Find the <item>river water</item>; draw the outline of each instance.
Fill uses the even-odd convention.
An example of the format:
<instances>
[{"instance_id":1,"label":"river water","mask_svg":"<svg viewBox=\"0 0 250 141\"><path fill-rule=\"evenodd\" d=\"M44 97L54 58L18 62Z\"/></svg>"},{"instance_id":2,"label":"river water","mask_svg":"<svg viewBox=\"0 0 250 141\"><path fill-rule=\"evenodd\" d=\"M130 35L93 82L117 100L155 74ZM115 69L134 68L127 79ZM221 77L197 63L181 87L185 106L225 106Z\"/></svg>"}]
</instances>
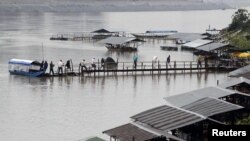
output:
<instances>
[{"instance_id":1,"label":"river water","mask_svg":"<svg viewBox=\"0 0 250 141\"><path fill-rule=\"evenodd\" d=\"M143 32L150 29L166 29L177 30L180 32L204 32L209 26L220 29L227 26L231 20L231 16L236 10L213 10L209 11L197 11L153 12L85 13L0 13L0 83L0 134L1 140L8 141L29 141L33 140L40 141L75 141L97 135L108 140L108 136L102 134L102 131L126 123L130 121L129 117L144 110L160 105L165 104L163 97L173 95L208 86L216 86L216 80L223 81L227 79L227 73L222 73L180 74L138 76L95 78L68 77L62 78L31 78L9 75L8 70L8 60L12 58L42 60L43 56L46 60L57 62L59 60L73 59L74 63L78 63L84 58L89 61L93 57L99 58L109 56L117 58L121 61L131 61L133 54L127 53L123 54L107 52L106 48L102 44L89 42L75 41L50 41L49 37L53 34L60 32L75 32L92 31L96 29L103 28L133 32ZM162 51L159 46L165 44L165 42L159 41L149 41L139 48L138 56L140 61L150 61L154 55L158 56L160 60L165 60L168 55L171 54L171 60L193 60L196 58L189 52L178 52Z\"/></svg>"}]
</instances>

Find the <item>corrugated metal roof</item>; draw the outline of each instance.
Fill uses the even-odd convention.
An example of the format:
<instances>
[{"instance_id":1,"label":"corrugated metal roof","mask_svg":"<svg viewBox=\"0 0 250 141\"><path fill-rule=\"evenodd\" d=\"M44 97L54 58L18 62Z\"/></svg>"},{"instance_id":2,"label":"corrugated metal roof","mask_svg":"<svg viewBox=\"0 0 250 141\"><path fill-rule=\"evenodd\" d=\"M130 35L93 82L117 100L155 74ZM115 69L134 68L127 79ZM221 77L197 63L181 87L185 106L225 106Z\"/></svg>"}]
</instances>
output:
<instances>
[{"instance_id":1,"label":"corrugated metal roof","mask_svg":"<svg viewBox=\"0 0 250 141\"><path fill-rule=\"evenodd\" d=\"M207 98L203 98L196 101L187 105L181 107L181 108L197 113L206 117L208 117L219 114L227 112L236 110L241 109L244 107L240 106L226 102L222 100L216 99L217 98L205 97Z\"/></svg>"},{"instance_id":2,"label":"corrugated metal roof","mask_svg":"<svg viewBox=\"0 0 250 141\"><path fill-rule=\"evenodd\" d=\"M225 47L226 46L228 46L228 44L213 42L215 43L210 43L205 45L199 46L197 49L209 52L210 51Z\"/></svg>"},{"instance_id":3,"label":"corrugated metal roof","mask_svg":"<svg viewBox=\"0 0 250 141\"><path fill-rule=\"evenodd\" d=\"M226 88L237 85L244 83L249 84L250 86L250 80L246 78L242 77L238 78L235 78L229 81L227 81L219 85L219 87Z\"/></svg>"},{"instance_id":4,"label":"corrugated metal roof","mask_svg":"<svg viewBox=\"0 0 250 141\"><path fill-rule=\"evenodd\" d=\"M192 48L196 48L210 43L214 41L210 40L197 39L197 40L192 41L185 44L183 46Z\"/></svg>"},{"instance_id":5,"label":"corrugated metal roof","mask_svg":"<svg viewBox=\"0 0 250 141\"><path fill-rule=\"evenodd\" d=\"M144 130L134 125L129 123L130 124L126 124L109 130L102 132L112 137L116 137L115 138L120 140L121 141L128 141L133 140L133 136L136 141L144 141L150 139L154 137L156 137L156 135L147 131Z\"/></svg>"},{"instance_id":6,"label":"corrugated metal roof","mask_svg":"<svg viewBox=\"0 0 250 141\"><path fill-rule=\"evenodd\" d=\"M149 125L141 124L137 122L138 123L132 123L135 124L137 126L141 127L146 130L150 130L149 131L156 134L160 136L164 136L169 139L172 139L176 141L184 141L184 140L178 137L171 134L166 131L159 130L151 127Z\"/></svg>"},{"instance_id":7,"label":"corrugated metal roof","mask_svg":"<svg viewBox=\"0 0 250 141\"><path fill-rule=\"evenodd\" d=\"M181 94L168 97L164 98L166 101L173 105L178 107L182 107L183 106L191 103L203 98L207 97L211 97L218 98L223 97L229 95L235 94L237 92L229 90L228 90L218 87L209 87L205 88L196 90Z\"/></svg>"},{"instance_id":8,"label":"corrugated metal roof","mask_svg":"<svg viewBox=\"0 0 250 141\"><path fill-rule=\"evenodd\" d=\"M154 128L159 130L168 131L176 129L199 122L199 121L206 120L203 117L184 110L179 109L169 106L165 105L163 106L157 107L143 112L131 117L133 119L140 122L148 125Z\"/></svg>"},{"instance_id":9,"label":"corrugated metal roof","mask_svg":"<svg viewBox=\"0 0 250 141\"><path fill-rule=\"evenodd\" d=\"M246 65L248 66L245 66L236 70L233 71L229 73L229 76L234 77L238 77L243 76L250 73L250 65Z\"/></svg>"},{"instance_id":10,"label":"corrugated metal roof","mask_svg":"<svg viewBox=\"0 0 250 141\"><path fill-rule=\"evenodd\" d=\"M126 43L133 41L143 42L144 41L135 38L127 37L111 37L107 38L103 40L99 41L102 43L110 44L114 44L118 45Z\"/></svg>"},{"instance_id":11,"label":"corrugated metal roof","mask_svg":"<svg viewBox=\"0 0 250 141\"><path fill-rule=\"evenodd\" d=\"M188 42L193 41L197 39L200 39L208 37L206 36L201 35L203 34L197 33L178 33L170 35L166 38L173 39L177 39Z\"/></svg>"}]
</instances>

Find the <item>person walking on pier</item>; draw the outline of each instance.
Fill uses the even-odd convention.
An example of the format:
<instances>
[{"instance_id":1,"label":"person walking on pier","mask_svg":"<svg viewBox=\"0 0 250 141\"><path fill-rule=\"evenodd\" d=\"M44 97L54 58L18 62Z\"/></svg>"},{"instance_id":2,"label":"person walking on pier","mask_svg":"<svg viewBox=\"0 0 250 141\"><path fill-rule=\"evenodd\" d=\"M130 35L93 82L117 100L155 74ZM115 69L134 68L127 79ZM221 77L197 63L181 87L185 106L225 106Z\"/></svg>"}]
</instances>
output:
<instances>
[{"instance_id":1,"label":"person walking on pier","mask_svg":"<svg viewBox=\"0 0 250 141\"><path fill-rule=\"evenodd\" d=\"M202 68L202 62L201 64L202 58L200 54L197 59L197 68Z\"/></svg>"},{"instance_id":2,"label":"person walking on pier","mask_svg":"<svg viewBox=\"0 0 250 141\"><path fill-rule=\"evenodd\" d=\"M60 74L60 71L62 75L63 73L63 68L64 64L61 59L58 63L58 74Z\"/></svg>"},{"instance_id":3,"label":"person walking on pier","mask_svg":"<svg viewBox=\"0 0 250 141\"><path fill-rule=\"evenodd\" d=\"M135 70L137 67L138 56L136 55L134 55L133 60L134 63L133 66Z\"/></svg>"},{"instance_id":4,"label":"person walking on pier","mask_svg":"<svg viewBox=\"0 0 250 141\"><path fill-rule=\"evenodd\" d=\"M170 59L170 55L167 57L166 66L168 69L168 65L171 69Z\"/></svg>"},{"instance_id":5,"label":"person walking on pier","mask_svg":"<svg viewBox=\"0 0 250 141\"><path fill-rule=\"evenodd\" d=\"M54 66L55 66L51 60L49 67L50 71L49 72L50 76L52 72L52 75L54 75Z\"/></svg>"}]
</instances>

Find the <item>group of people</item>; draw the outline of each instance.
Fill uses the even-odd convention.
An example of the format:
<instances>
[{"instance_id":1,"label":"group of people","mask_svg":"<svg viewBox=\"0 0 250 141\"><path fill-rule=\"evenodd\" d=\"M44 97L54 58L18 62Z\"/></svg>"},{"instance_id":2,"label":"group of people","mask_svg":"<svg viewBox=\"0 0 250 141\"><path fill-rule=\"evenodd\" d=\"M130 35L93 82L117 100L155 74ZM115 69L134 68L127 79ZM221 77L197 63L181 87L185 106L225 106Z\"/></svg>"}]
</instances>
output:
<instances>
[{"instance_id":1,"label":"group of people","mask_svg":"<svg viewBox=\"0 0 250 141\"><path fill-rule=\"evenodd\" d=\"M55 65L52 60L48 66L48 62L47 61L43 61L41 62L41 66L40 70L44 70L46 73L46 71L49 65L49 73L50 75L54 75L54 73L55 75L54 70ZM67 60L66 65L64 65L63 61L61 60L59 60L58 64L58 68L57 70L58 74L63 74L63 67L65 66L66 68L66 70L71 69L71 60Z\"/></svg>"},{"instance_id":2,"label":"group of people","mask_svg":"<svg viewBox=\"0 0 250 141\"><path fill-rule=\"evenodd\" d=\"M154 56L152 60L153 69L154 68L156 68L157 64L158 61L159 63L159 60L158 56ZM134 55L133 58L133 68L136 69L137 67L138 56L136 55ZM166 67L171 67L170 58L170 54L167 58L166 63Z\"/></svg>"},{"instance_id":3,"label":"group of people","mask_svg":"<svg viewBox=\"0 0 250 141\"><path fill-rule=\"evenodd\" d=\"M87 68L85 59L84 59L80 62L80 66L82 70L84 69L87 70L89 69ZM96 69L97 67L96 63L97 65L97 63L95 58L92 58L91 61L91 68ZM105 63L105 59L103 58L101 58L101 65L100 69L104 69Z\"/></svg>"}]
</instances>

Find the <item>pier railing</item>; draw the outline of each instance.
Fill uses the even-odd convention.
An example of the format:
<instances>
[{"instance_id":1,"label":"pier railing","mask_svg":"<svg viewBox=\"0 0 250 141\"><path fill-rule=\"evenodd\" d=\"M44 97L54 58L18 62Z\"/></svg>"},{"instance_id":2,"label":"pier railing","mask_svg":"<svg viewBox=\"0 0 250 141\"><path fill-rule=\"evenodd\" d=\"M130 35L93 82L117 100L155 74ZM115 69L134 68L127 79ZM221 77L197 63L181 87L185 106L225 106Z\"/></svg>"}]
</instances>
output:
<instances>
[{"instance_id":1,"label":"pier railing","mask_svg":"<svg viewBox=\"0 0 250 141\"><path fill-rule=\"evenodd\" d=\"M122 75L127 74L127 75L132 72L138 72L142 74L148 72L153 74L155 72L160 73L164 72L168 73L170 71L189 71L191 72L196 70L199 71L211 68L212 65L203 63L199 64L195 61L173 61L169 63L165 61L142 61L144 62L139 61L135 63L136 62L119 62L117 59L117 62L113 63L106 63L102 64L99 60L93 64L94 63L87 63L83 66L79 65L74 67L78 67L77 72L80 75L92 75L90 74L98 75L102 75L100 74L101 72L103 76L106 73L113 72L116 76L118 72L124 74ZM211 65L210 67L208 66Z\"/></svg>"},{"instance_id":2,"label":"pier railing","mask_svg":"<svg viewBox=\"0 0 250 141\"><path fill-rule=\"evenodd\" d=\"M176 73L196 72L200 72L208 70L229 70L236 69L231 66L221 66L215 62L213 63L208 63L204 61L201 63L199 63L195 61L170 61L172 62L168 63L165 61L142 61L132 62L134 61L128 62L121 62L117 59L116 62L107 63L109 62L103 63L98 59L96 62L92 63L86 63L82 66L81 63L75 63L73 66L73 62L70 63L72 63L70 68L64 68L64 71L62 75L68 75L87 76L91 76L92 74L95 76L103 76L111 74L112 75L118 75L141 74L143 75L147 73L147 74ZM57 73L53 76L57 76L58 74Z\"/></svg>"}]
</instances>

